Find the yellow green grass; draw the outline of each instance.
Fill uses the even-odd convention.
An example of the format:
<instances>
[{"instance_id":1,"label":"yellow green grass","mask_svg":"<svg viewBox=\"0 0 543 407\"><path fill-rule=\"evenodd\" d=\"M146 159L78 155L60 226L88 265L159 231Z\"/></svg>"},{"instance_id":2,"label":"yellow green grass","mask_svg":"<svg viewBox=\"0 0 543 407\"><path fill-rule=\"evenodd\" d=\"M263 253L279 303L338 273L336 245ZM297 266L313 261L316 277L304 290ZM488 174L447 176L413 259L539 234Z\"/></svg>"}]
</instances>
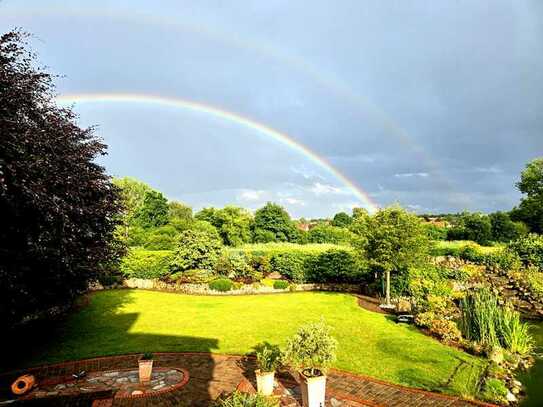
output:
<instances>
[{"instance_id":1,"label":"yellow green grass","mask_svg":"<svg viewBox=\"0 0 543 407\"><path fill-rule=\"evenodd\" d=\"M477 381L482 369L483 361L452 347L446 346L418 331L414 327L396 324L390 317L365 310L359 307L354 296L336 293L298 293L258 296L194 296L137 290L114 290L95 293L90 299L90 303L71 316L56 335L54 343L33 356L30 364L47 363L105 355L139 352L198 351L234 354L245 354L251 352L254 346L263 341L284 346L286 338L305 322L319 320L322 316L333 328L333 333L339 342L338 358L334 367L405 385L450 393L474 396Z\"/></svg>"}]
</instances>

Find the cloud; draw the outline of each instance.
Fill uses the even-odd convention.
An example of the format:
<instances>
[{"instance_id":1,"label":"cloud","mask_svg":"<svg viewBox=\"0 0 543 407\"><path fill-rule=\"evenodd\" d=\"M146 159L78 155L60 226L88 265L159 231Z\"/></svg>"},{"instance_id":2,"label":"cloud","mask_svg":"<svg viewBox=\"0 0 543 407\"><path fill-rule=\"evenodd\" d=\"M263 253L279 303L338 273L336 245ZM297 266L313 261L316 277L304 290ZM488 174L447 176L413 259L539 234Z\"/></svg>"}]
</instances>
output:
<instances>
[{"instance_id":1,"label":"cloud","mask_svg":"<svg viewBox=\"0 0 543 407\"><path fill-rule=\"evenodd\" d=\"M415 172L411 173L410 172L406 173L398 173L394 175L395 177L400 178L419 177L425 178L429 176L429 173L425 172Z\"/></svg>"},{"instance_id":2,"label":"cloud","mask_svg":"<svg viewBox=\"0 0 543 407\"><path fill-rule=\"evenodd\" d=\"M481 173L495 174L499 174L503 173L503 170L500 168L496 166L490 166L488 167L478 167L474 169L474 172Z\"/></svg>"},{"instance_id":3,"label":"cloud","mask_svg":"<svg viewBox=\"0 0 543 407\"><path fill-rule=\"evenodd\" d=\"M255 190L247 189L238 194L237 198L239 201L248 202L260 201L266 192L267 191L259 190Z\"/></svg>"},{"instance_id":4,"label":"cloud","mask_svg":"<svg viewBox=\"0 0 543 407\"><path fill-rule=\"evenodd\" d=\"M297 165L291 167L291 171L297 175L301 175L304 179L309 179L307 180L314 179L325 180L325 178L320 174L316 171L304 165Z\"/></svg>"},{"instance_id":5,"label":"cloud","mask_svg":"<svg viewBox=\"0 0 543 407\"><path fill-rule=\"evenodd\" d=\"M308 189L312 192L317 195L347 195L352 193L348 189L334 186L333 185L316 182Z\"/></svg>"},{"instance_id":6,"label":"cloud","mask_svg":"<svg viewBox=\"0 0 543 407\"><path fill-rule=\"evenodd\" d=\"M279 200L281 201L279 202L288 204L293 205L305 206L306 205L305 201L304 201L300 199L291 197L286 197L288 198L283 198Z\"/></svg>"}]
</instances>

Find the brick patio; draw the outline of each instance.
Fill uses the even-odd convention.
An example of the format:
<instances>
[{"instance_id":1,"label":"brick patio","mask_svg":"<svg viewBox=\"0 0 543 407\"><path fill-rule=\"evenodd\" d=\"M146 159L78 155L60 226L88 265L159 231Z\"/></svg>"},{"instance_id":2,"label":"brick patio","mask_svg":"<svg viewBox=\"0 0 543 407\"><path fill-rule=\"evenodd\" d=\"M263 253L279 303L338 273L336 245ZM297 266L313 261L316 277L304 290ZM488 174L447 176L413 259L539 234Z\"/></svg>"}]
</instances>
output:
<instances>
[{"instance_id":1,"label":"brick patio","mask_svg":"<svg viewBox=\"0 0 543 407\"><path fill-rule=\"evenodd\" d=\"M38 399L34 398L22 398L12 405L34 405L121 406L207 406L224 393L229 393L238 388L250 391L256 386L254 376L255 364L253 359L244 357L203 353L155 353L154 358L156 367L177 368L188 371L189 380L183 387L145 397L133 398L117 398L112 390L99 393L82 394L63 397L55 396ZM491 405L405 387L358 375L332 369L328 374L327 405L334 406L427 406L450 407L489 406ZM36 377L38 384L42 381L63 378L70 380L72 374L83 370L90 372L135 368L139 354L90 359L0 374L0 401L11 397L7 391L12 381L21 374L31 373ZM278 384L276 392L281 398L281 404L287 406L299 405L300 398L299 389L295 377L286 371L278 375Z\"/></svg>"}]
</instances>

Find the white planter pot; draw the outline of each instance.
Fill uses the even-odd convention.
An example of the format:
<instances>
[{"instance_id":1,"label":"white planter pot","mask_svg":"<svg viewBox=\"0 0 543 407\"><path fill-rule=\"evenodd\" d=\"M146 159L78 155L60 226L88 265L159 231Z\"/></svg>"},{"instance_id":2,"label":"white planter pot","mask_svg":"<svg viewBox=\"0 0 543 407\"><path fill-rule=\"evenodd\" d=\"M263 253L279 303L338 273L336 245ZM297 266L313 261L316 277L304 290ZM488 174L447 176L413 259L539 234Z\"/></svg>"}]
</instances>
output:
<instances>
[{"instance_id":1,"label":"white planter pot","mask_svg":"<svg viewBox=\"0 0 543 407\"><path fill-rule=\"evenodd\" d=\"M301 373L300 374L300 383L302 396L303 406L306 407L325 407L326 376L324 375L313 377L308 377Z\"/></svg>"},{"instance_id":2,"label":"white planter pot","mask_svg":"<svg viewBox=\"0 0 543 407\"><path fill-rule=\"evenodd\" d=\"M256 376L257 386L257 391L263 395L268 396L272 395L274 387L274 376L275 372L263 372L257 369L255 372Z\"/></svg>"}]
</instances>

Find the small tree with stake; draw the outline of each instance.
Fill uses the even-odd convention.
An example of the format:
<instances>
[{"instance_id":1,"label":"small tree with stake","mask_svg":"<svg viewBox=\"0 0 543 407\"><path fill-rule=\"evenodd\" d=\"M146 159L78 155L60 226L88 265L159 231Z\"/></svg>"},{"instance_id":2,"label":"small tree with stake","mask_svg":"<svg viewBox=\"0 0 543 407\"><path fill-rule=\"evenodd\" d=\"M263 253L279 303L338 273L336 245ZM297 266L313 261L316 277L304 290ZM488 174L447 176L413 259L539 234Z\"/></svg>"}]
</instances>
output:
<instances>
[{"instance_id":1,"label":"small tree with stake","mask_svg":"<svg viewBox=\"0 0 543 407\"><path fill-rule=\"evenodd\" d=\"M410 214L398 205L378 211L370 220L366 251L371 263L385 274L386 282L386 305L390 307L390 276L392 272L400 272L424 263L427 259L430 246L430 240L422 222L415 214Z\"/></svg>"}]
</instances>

